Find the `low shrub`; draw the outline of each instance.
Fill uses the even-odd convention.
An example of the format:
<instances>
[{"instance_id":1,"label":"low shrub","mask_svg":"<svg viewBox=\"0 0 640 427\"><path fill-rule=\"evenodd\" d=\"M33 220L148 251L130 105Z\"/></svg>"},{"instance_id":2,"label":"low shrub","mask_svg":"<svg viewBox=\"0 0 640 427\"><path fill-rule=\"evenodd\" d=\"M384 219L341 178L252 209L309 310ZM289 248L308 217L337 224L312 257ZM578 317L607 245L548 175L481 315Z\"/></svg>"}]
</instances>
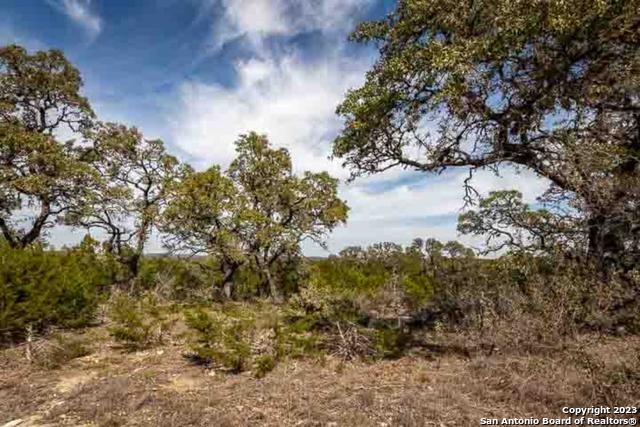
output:
<instances>
[{"instance_id":1,"label":"low shrub","mask_svg":"<svg viewBox=\"0 0 640 427\"><path fill-rule=\"evenodd\" d=\"M169 257L144 257L141 261L139 272L134 284L134 289L143 292L152 292L172 301L191 302L201 302L212 299L212 285L220 280L207 265L211 261L205 260L198 262L192 260Z\"/></svg>"},{"instance_id":2,"label":"low shrub","mask_svg":"<svg viewBox=\"0 0 640 427\"><path fill-rule=\"evenodd\" d=\"M304 352L308 354L325 350L330 354L346 360L361 358L399 358L411 341L411 333L399 320L406 307L401 302L406 295L400 286L379 286L373 291L350 296L350 291L344 292L324 286L313 281L289 301L288 324L283 328L289 335L288 339L290 343L301 339L307 343Z\"/></svg>"},{"instance_id":3,"label":"low shrub","mask_svg":"<svg viewBox=\"0 0 640 427\"><path fill-rule=\"evenodd\" d=\"M400 357L408 346L411 340L411 336L409 332L401 328L391 327L382 327L370 331L374 342L374 354L376 358L385 359L392 359Z\"/></svg>"},{"instance_id":4,"label":"low shrub","mask_svg":"<svg viewBox=\"0 0 640 427\"><path fill-rule=\"evenodd\" d=\"M251 352L250 346L246 335L253 323L251 320L233 318L228 316L212 314L200 308L185 312L186 323L195 333L195 344L191 346L195 357L203 363L217 365L225 368L234 373L242 372L247 368Z\"/></svg>"},{"instance_id":5,"label":"low shrub","mask_svg":"<svg viewBox=\"0 0 640 427\"><path fill-rule=\"evenodd\" d=\"M121 342L127 349L134 350L148 347L162 343L165 336L172 322L167 315L164 309L159 304L157 297L152 294L147 294L140 298L135 298L123 293L118 293L113 296L110 302L109 315L112 325L108 328L111 336L117 341Z\"/></svg>"},{"instance_id":6,"label":"low shrub","mask_svg":"<svg viewBox=\"0 0 640 427\"><path fill-rule=\"evenodd\" d=\"M0 341L23 340L28 328L35 332L40 332L50 326L72 328L85 326L93 320L102 292L108 288L110 281L108 273L103 270L98 256L88 248L82 248L57 252L49 251L38 245L24 249L13 249L0 242Z\"/></svg>"},{"instance_id":7,"label":"low shrub","mask_svg":"<svg viewBox=\"0 0 640 427\"><path fill-rule=\"evenodd\" d=\"M357 323L366 322L366 317L362 312L357 301L357 297L331 288L325 287L322 283L312 280L308 285L300 289L299 293L290 298L288 306L291 310L289 317L292 322L299 327L301 332L305 330L310 330L314 327L319 326L327 326L332 322L342 320Z\"/></svg>"},{"instance_id":8,"label":"low shrub","mask_svg":"<svg viewBox=\"0 0 640 427\"><path fill-rule=\"evenodd\" d=\"M254 375L258 378L263 378L268 373L272 371L275 367L277 363L276 358L271 355L262 355L255 358L254 365Z\"/></svg>"},{"instance_id":9,"label":"low shrub","mask_svg":"<svg viewBox=\"0 0 640 427\"><path fill-rule=\"evenodd\" d=\"M294 358L315 357L322 355L326 346L326 336L324 332L315 330L301 331L286 326L276 330L276 351L279 358L282 359L286 357Z\"/></svg>"},{"instance_id":10,"label":"low shrub","mask_svg":"<svg viewBox=\"0 0 640 427\"><path fill-rule=\"evenodd\" d=\"M582 394L589 397L592 402L603 402L609 405L619 405L619 402L631 402L637 399L637 392L640 388L640 353L628 355L624 350L619 356L612 360L603 359L601 355L580 347L570 353L570 359L574 366L580 367L586 379L581 390Z\"/></svg>"},{"instance_id":11,"label":"low shrub","mask_svg":"<svg viewBox=\"0 0 640 427\"><path fill-rule=\"evenodd\" d=\"M186 323L192 331L191 354L186 355L196 362L214 366L235 373L252 369L256 377L260 378L272 370L278 363L287 358L313 357L324 353L324 333L313 328L300 327L299 322L291 322L283 307L275 308L268 304L253 303L253 304L228 303L217 306L214 311L210 307L190 309L185 312Z\"/></svg>"}]
</instances>

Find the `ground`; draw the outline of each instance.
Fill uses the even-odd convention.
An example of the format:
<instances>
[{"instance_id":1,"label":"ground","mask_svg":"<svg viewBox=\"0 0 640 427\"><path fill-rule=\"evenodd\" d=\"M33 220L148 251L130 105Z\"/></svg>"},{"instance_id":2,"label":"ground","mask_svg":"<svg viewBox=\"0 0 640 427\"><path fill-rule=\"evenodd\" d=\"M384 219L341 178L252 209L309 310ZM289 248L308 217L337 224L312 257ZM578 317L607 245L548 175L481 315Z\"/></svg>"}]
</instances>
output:
<instances>
[{"instance_id":1,"label":"ground","mask_svg":"<svg viewBox=\"0 0 640 427\"><path fill-rule=\"evenodd\" d=\"M583 336L571 343L526 355L500 349L460 351L458 346L433 345L415 349L401 359L372 362L357 361L345 362L332 357L286 360L260 380L250 372L232 374L197 365L184 356L186 349L183 342L172 342L142 351L127 352L111 341L104 329L93 328L82 333L93 345L93 352L56 368L45 368L24 359L24 346L2 350L0 354L0 426L257 426L457 426L480 425L480 418L519 417L560 417L562 406L613 405L626 403L605 400L621 398L618 382L632 381L622 368L640 353L640 339L636 337L617 337ZM609 375L627 375L617 382L602 383L602 373ZM624 397L640 403L640 390L631 390ZM575 355L581 355L588 363L578 360Z\"/></svg>"}]
</instances>

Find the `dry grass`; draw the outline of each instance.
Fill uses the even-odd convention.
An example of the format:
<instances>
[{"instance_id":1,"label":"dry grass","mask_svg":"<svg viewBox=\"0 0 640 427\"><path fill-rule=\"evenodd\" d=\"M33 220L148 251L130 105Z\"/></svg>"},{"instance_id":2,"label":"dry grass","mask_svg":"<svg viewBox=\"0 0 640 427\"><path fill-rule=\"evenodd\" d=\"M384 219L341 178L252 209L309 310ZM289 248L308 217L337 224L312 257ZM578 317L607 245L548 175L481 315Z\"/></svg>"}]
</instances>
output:
<instances>
[{"instance_id":1,"label":"dry grass","mask_svg":"<svg viewBox=\"0 0 640 427\"><path fill-rule=\"evenodd\" d=\"M595 404L639 404L640 388L632 374L640 365L636 358L640 351L640 337L623 338L586 336L544 354L521 354L517 351L459 351L460 343L448 347L442 343L416 349L413 355L396 360L372 363L343 361L333 358L288 361L280 364L262 379L256 379L250 372L232 375L195 366L183 357L185 345L177 341L151 350L131 353L120 351L102 330L92 330L90 340L94 343L93 354L72 360L56 370L26 364L17 349L2 350L0 381L0 425L19 418L32 420L18 425L173 426L333 426L455 426L478 425L480 417L519 417L560 415L561 406L583 406ZM443 337L444 341L454 342L453 337Z\"/></svg>"}]
</instances>

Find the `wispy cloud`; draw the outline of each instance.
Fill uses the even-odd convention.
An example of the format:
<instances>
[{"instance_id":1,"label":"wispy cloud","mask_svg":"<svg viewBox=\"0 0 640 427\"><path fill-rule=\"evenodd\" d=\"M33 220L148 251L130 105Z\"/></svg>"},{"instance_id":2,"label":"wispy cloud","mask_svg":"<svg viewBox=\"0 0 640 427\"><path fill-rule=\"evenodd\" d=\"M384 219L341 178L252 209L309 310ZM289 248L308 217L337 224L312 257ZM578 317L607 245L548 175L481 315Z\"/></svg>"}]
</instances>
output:
<instances>
[{"instance_id":1,"label":"wispy cloud","mask_svg":"<svg viewBox=\"0 0 640 427\"><path fill-rule=\"evenodd\" d=\"M332 234L329 243L329 249L336 253L346 246L359 245L367 245L382 241L390 241L402 244L408 244L416 237L428 238L432 237L442 240L460 240L467 244L474 245L479 244L479 239L468 236L459 236L456 229L458 215L463 211L464 179L469 175L464 169L450 171L440 176L423 174L421 178L411 184L401 184L381 191L369 191L386 180L391 180L391 175L387 173L358 180L354 183L341 186L341 196L346 199L351 209L348 223ZM549 183L537 177L532 172L524 171L520 173L509 167L505 167L500 177L489 171L477 172L473 182L474 188L484 197L491 191L510 189L516 189L522 192L525 201L532 204L547 187ZM319 249L311 246L305 248L307 253L320 254ZM393 180L398 182L397 176L408 172L395 172L396 176Z\"/></svg>"},{"instance_id":2,"label":"wispy cloud","mask_svg":"<svg viewBox=\"0 0 640 427\"><path fill-rule=\"evenodd\" d=\"M255 44L260 45L263 40L271 36L292 36L313 31L329 32L334 31L341 31L346 27L351 27L352 21L357 12L372 4L372 0L317 0L313 1L305 0L210 0L204 2L204 7L211 13L217 16L213 23L213 47L215 51L225 44L242 37Z\"/></svg>"},{"instance_id":3,"label":"wispy cloud","mask_svg":"<svg viewBox=\"0 0 640 427\"><path fill-rule=\"evenodd\" d=\"M215 162L227 166L234 156L233 141L242 133L252 130L267 133L273 142L290 150L299 170L329 170L334 174L346 177L347 173L338 162L328 161L331 140L340 124L334 113L335 107L349 87L360 82L369 62L364 59L326 58L321 61L305 62L294 54L278 58L260 59L253 58L235 63L235 67L238 83L232 87L192 80L184 83L180 91L181 102L175 106L172 116L172 140L193 157L199 167L203 167Z\"/></svg>"},{"instance_id":4,"label":"wispy cloud","mask_svg":"<svg viewBox=\"0 0 640 427\"><path fill-rule=\"evenodd\" d=\"M91 0L48 0L53 6L67 16L86 31L90 41L94 40L101 32L103 28L103 23L101 17L92 9Z\"/></svg>"},{"instance_id":5,"label":"wispy cloud","mask_svg":"<svg viewBox=\"0 0 640 427\"><path fill-rule=\"evenodd\" d=\"M356 24L352 21L362 15L353 12L365 9L371 0L211 0L208 4L218 6L214 29L217 47L237 38L247 42L244 51L247 57L232 64L237 83L229 86L192 79L182 83L177 104L172 98L170 139L190 156L195 166L202 168L216 163L226 167L235 155L233 142L240 134L253 130L267 134L274 145L290 149L295 170L327 171L344 181L350 173L338 161L329 159L331 143L341 126L334 109L349 88L360 85L374 58L364 52L357 55L345 47L345 36ZM458 239L456 228L457 217L463 206L463 182L468 174L466 170L454 170L437 177L397 169L340 186L340 194L351 207L349 223L334 232L328 241L331 252L337 252L349 245L365 245L380 241L392 241L407 245L414 237L434 237L444 240ZM473 184L482 195L497 189L517 188L523 192L527 201L533 201L546 187L546 183L529 172L518 176L512 168L506 168L501 178L487 171L478 173ZM313 56L306 55L297 44L286 42L298 34L320 31L325 39L334 41ZM275 49L264 40L274 36L287 48ZM305 245L304 252L310 255L321 255L323 250L312 245ZM464 237L463 241L473 244L473 239Z\"/></svg>"},{"instance_id":6,"label":"wispy cloud","mask_svg":"<svg viewBox=\"0 0 640 427\"><path fill-rule=\"evenodd\" d=\"M349 174L337 161L329 160L332 139L341 125L334 113L335 105L341 100L346 88L360 84L370 60L341 57L337 54L317 62L305 62L294 56L266 59L253 59L236 63L237 86L229 87L195 81L184 82L180 93L181 101L172 113L172 140L192 158L195 166L203 168L215 163L227 167L235 155L233 142L239 134L252 130L267 133L273 145L289 148L296 170L325 170L344 180ZM328 247L334 253L349 245L365 245L380 241L408 243L415 237L434 237L445 240L458 239L456 228L457 217L463 207L463 181L469 175L464 169L454 170L440 176L417 174L397 169L387 173L359 179L350 184L342 183L339 193L351 207L349 223L331 235ZM497 189L517 189L523 192L526 202L533 202L544 190L548 184L528 171L518 175L514 169L506 167L501 177L484 170L474 177L474 186L483 195ZM322 249L310 244L305 246L305 254L322 255ZM471 238L463 238L466 243L475 243Z\"/></svg>"},{"instance_id":7,"label":"wispy cloud","mask_svg":"<svg viewBox=\"0 0 640 427\"><path fill-rule=\"evenodd\" d=\"M179 62L183 72L168 77L160 72L164 63L151 74L163 74L162 84L170 80L171 88L151 92L137 91L134 96L109 80L103 81L87 74L88 87L93 87L92 103L101 118L139 125L147 136L164 138L173 152L200 169L216 163L226 167L235 155L233 142L240 134L253 130L267 134L273 144L290 150L296 172L326 170L344 181L350 173L336 160L330 160L331 142L342 125L334 110L348 88L359 86L376 57L373 48L359 49L347 45L346 36L365 15L376 12L386 0L190 0L202 6L189 37L190 55L213 59L196 70ZM407 244L415 237L434 237L443 240L457 239L456 220L463 206L465 170L449 170L438 176L395 169L340 185L340 195L351 207L349 222L329 236L329 249L336 253L346 246L388 241ZM520 189L530 204L546 187L546 183L531 173L517 174L508 166L500 178L485 170L477 174L473 184L482 195L496 189ZM103 31L105 25L95 0L45 0L87 32L87 40L91 41ZM0 41L23 42L26 29L11 26L12 19L0 17ZM79 236L59 227L51 230L51 240L58 245L76 243ZM303 251L309 255L322 255L324 250L306 243ZM156 252L162 249L155 235L148 251ZM114 60L130 51L113 47ZM161 0L176 6L190 2L183 0ZM167 34L158 30L154 35L160 43ZM148 74L136 74L137 79L147 79ZM155 87L155 80L149 77L149 87ZM473 243L474 239L464 236L463 241ZM138 23L139 16L132 16L130 21ZM160 0L149 1L150 8Z\"/></svg>"}]
</instances>

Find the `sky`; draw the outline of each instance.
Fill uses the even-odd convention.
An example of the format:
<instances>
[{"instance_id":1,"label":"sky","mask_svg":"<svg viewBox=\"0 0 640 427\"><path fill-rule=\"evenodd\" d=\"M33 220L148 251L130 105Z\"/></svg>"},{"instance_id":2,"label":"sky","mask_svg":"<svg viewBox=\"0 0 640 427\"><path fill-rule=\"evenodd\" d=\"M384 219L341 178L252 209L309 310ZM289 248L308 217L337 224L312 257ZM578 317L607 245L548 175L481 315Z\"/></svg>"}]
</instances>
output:
<instances>
[{"instance_id":1,"label":"sky","mask_svg":"<svg viewBox=\"0 0 640 427\"><path fill-rule=\"evenodd\" d=\"M289 148L296 172L325 170L341 180L340 195L351 208L348 223L336 229L327 240L329 252L311 243L302 246L306 255L320 256L335 253L348 246L364 246L377 242L390 241L405 245L416 237L460 240L477 248L479 240L456 234L456 222L463 206L465 169L457 169L434 175L396 169L348 183L349 171L330 158L332 140L340 132L341 122L334 112L348 89L359 86L378 55L374 47L347 41L347 36L360 21L382 18L394 8L395 0L1 0L0 5L0 44L18 43L30 50L60 48L80 70L85 83L83 90L101 120L121 122L139 128L148 138L162 138L171 153L200 170L219 163L224 169L234 157L234 142L239 135L253 130L267 135L273 146ZM529 172L503 168L500 177L487 170L477 173L473 185L483 194L500 189L519 189L526 201L533 204L548 184ZM59 227L50 232L50 241L57 246L76 243L86 232ZM162 252L160 240L156 235L147 250Z\"/></svg>"}]
</instances>

